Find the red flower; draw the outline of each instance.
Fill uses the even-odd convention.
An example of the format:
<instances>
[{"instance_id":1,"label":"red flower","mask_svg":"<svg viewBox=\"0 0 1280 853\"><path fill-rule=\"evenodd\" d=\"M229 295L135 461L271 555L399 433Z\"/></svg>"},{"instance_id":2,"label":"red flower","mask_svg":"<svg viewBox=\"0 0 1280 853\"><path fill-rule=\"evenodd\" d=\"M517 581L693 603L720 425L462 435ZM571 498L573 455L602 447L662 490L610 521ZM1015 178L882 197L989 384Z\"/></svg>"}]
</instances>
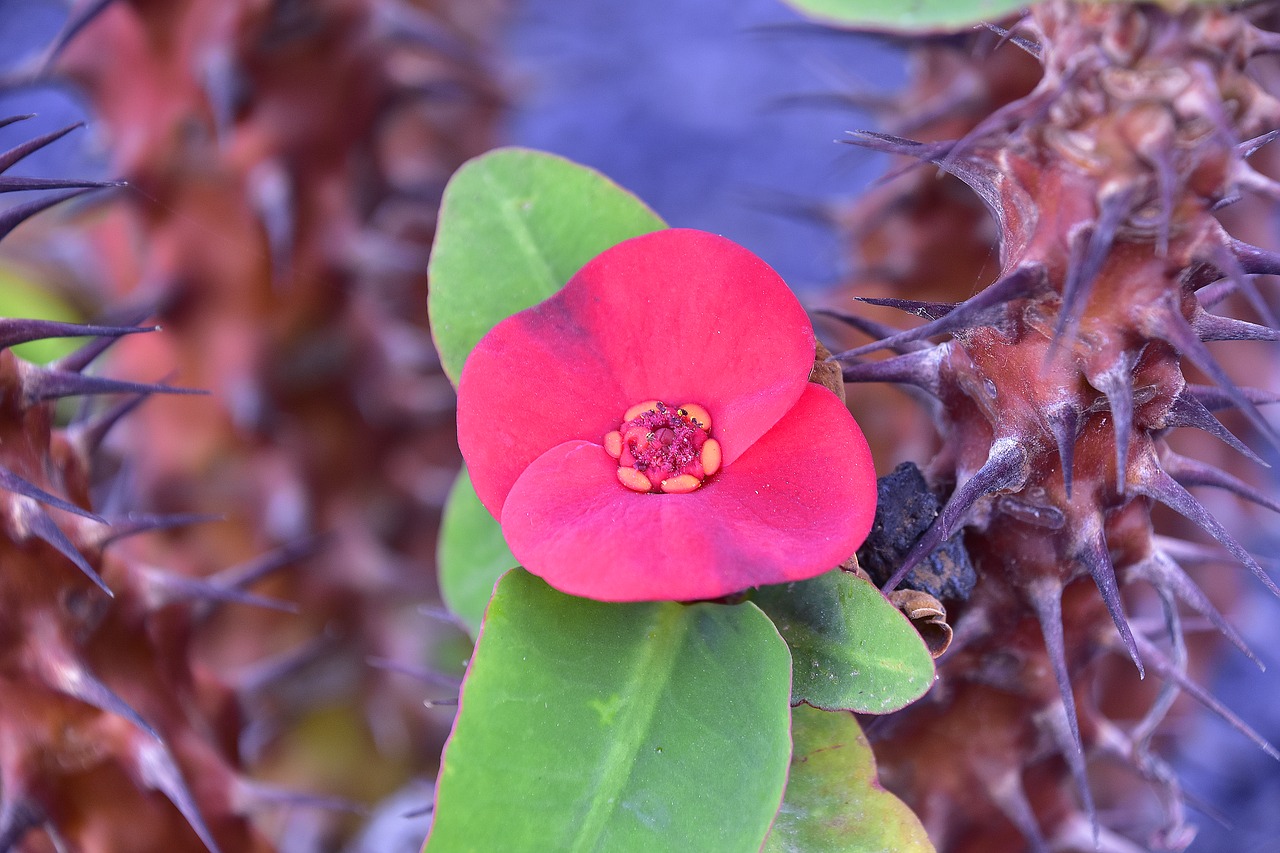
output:
<instances>
[{"instance_id":1,"label":"red flower","mask_svg":"<svg viewBox=\"0 0 1280 853\"><path fill-rule=\"evenodd\" d=\"M607 601L714 599L753 586L807 579L832 568L851 555L868 533L874 515L876 483L868 445L850 413L833 393L807 381L816 349L812 327L802 307L779 276L764 261L724 238L694 230L669 229L625 241L589 261L555 296L498 324L472 351L459 378L459 443L480 501L499 519L511 550L524 567L566 593Z\"/></svg>"}]
</instances>

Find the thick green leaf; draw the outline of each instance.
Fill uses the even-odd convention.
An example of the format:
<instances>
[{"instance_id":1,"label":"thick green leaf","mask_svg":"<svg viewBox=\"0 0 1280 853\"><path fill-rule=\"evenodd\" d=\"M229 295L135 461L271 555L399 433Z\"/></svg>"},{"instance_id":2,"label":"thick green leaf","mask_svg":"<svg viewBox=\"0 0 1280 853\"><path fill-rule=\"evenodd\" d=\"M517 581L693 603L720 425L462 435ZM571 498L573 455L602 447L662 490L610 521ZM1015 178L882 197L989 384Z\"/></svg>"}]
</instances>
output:
<instances>
[{"instance_id":1,"label":"thick green leaf","mask_svg":"<svg viewBox=\"0 0 1280 853\"><path fill-rule=\"evenodd\" d=\"M823 709L882 714L897 710L923 696L934 680L934 663L916 629L873 585L849 573L836 570L807 581L762 587L752 598L768 614L790 646L794 662L792 703L804 702Z\"/></svg>"},{"instance_id":2,"label":"thick green leaf","mask_svg":"<svg viewBox=\"0 0 1280 853\"><path fill-rule=\"evenodd\" d=\"M897 797L883 789L878 782L873 753L853 714L824 711L800 705L793 710L792 727L794 745L791 767L785 798L763 851L771 853L933 853L933 848L917 816Z\"/></svg>"},{"instance_id":3,"label":"thick green leaf","mask_svg":"<svg viewBox=\"0 0 1280 853\"><path fill-rule=\"evenodd\" d=\"M604 603L563 595L521 569L504 575L493 597L463 688L459 714L444 753L427 853L551 851L758 851L781 801L790 753L788 692L791 660L771 621L752 604Z\"/></svg>"},{"instance_id":4,"label":"thick green leaf","mask_svg":"<svg viewBox=\"0 0 1280 853\"><path fill-rule=\"evenodd\" d=\"M498 522L478 500L464 465L451 491L444 510L440 531L437 558L441 595L447 607L467 625L473 637L477 634L496 582L502 574L519 564L507 546Z\"/></svg>"},{"instance_id":5,"label":"thick green leaf","mask_svg":"<svg viewBox=\"0 0 1280 853\"><path fill-rule=\"evenodd\" d=\"M606 249L626 239L665 228L665 223L638 199L597 172L551 154L515 148L494 150L464 163L445 188L430 264L428 304L432 331L446 373L456 383L467 355L484 334L501 320L554 295L581 266Z\"/></svg>"},{"instance_id":6,"label":"thick green leaf","mask_svg":"<svg viewBox=\"0 0 1280 853\"><path fill-rule=\"evenodd\" d=\"M908 3L901 0L784 0L804 14L822 22L845 28L917 32L953 31L964 29L985 21L995 22L1007 15L1026 6L1026 0L912 0Z\"/></svg>"}]
</instances>

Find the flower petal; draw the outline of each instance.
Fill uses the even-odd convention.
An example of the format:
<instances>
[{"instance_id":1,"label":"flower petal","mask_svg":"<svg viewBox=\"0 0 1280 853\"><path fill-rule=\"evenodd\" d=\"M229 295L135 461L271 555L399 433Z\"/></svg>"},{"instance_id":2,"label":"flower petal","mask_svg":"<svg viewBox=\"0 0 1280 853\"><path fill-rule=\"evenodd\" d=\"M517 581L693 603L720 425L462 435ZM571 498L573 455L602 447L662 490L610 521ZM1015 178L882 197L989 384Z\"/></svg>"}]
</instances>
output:
<instances>
[{"instance_id":1,"label":"flower petal","mask_svg":"<svg viewBox=\"0 0 1280 853\"><path fill-rule=\"evenodd\" d=\"M754 253L723 237L691 229L667 229L625 241L589 261L559 295L566 308L599 343L600 352L633 402L656 399L675 404L696 403L708 408L725 463L729 465L794 405L804 387L813 364L815 340L811 322L799 302L779 275Z\"/></svg>"},{"instance_id":2,"label":"flower petal","mask_svg":"<svg viewBox=\"0 0 1280 853\"><path fill-rule=\"evenodd\" d=\"M601 442L605 433L618 428L620 414L631 404L609 366L599 356L596 342L563 311L563 304L546 302L499 322L471 352L464 365L458 385L458 441L478 498L495 517L499 517L508 492L526 467L547 450L573 438Z\"/></svg>"},{"instance_id":3,"label":"flower petal","mask_svg":"<svg viewBox=\"0 0 1280 853\"><path fill-rule=\"evenodd\" d=\"M470 353L459 381L458 423L459 443L479 498L498 517L507 494L526 467L550 448L575 439L599 443L632 404L649 399L706 406L726 465L731 463L794 405L805 385L814 354L814 336L807 314L779 276L757 256L724 238L692 229L669 229L624 241L588 262L557 295L498 324Z\"/></svg>"},{"instance_id":4,"label":"flower petal","mask_svg":"<svg viewBox=\"0 0 1280 853\"><path fill-rule=\"evenodd\" d=\"M517 560L563 592L606 601L691 600L721 597L753 586L803 580L831 569L852 554L870 530L875 508L875 475L866 441L849 413L833 394L815 385L807 385L797 405L743 455L697 491L684 495L638 494L618 484L615 463L599 445L575 440L552 449L529 466L510 492L501 516L503 531Z\"/></svg>"}]
</instances>

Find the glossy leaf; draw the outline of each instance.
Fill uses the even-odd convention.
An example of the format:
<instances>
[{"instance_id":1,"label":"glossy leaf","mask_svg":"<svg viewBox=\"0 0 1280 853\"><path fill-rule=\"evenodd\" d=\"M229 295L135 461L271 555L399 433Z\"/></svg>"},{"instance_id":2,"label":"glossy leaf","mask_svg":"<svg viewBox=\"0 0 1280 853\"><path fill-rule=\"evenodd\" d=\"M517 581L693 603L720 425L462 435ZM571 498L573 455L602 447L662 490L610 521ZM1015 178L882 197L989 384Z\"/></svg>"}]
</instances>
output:
<instances>
[{"instance_id":1,"label":"glossy leaf","mask_svg":"<svg viewBox=\"0 0 1280 853\"><path fill-rule=\"evenodd\" d=\"M596 171L547 153L503 147L470 160L455 173L445 189L430 263L428 304L433 335L446 372L455 384L467 355L484 334L498 322L553 295L585 262L625 239L665 228L665 223L638 199Z\"/></svg>"},{"instance_id":2,"label":"glossy leaf","mask_svg":"<svg viewBox=\"0 0 1280 853\"><path fill-rule=\"evenodd\" d=\"M752 604L602 603L563 595L523 570L513 570L498 583L464 684L458 716L444 753L427 853L482 851L709 850L758 851L780 803L790 754L788 691L791 660L771 621Z\"/></svg>"},{"instance_id":3,"label":"glossy leaf","mask_svg":"<svg viewBox=\"0 0 1280 853\"><path fill-rule=\"evenodd\" d=\"M785 0L800 12L821 22L844 28L884 31L923 32L958 31L986 21L995 22L1013 12L1026 6L1025 0L914 0L908 3L897 0Z\"/></svg>"},{"instance_id":4,"label":"glossy leaf","mask_svg":"<svg viewBox=\"0 0 1280 853\"><path fill-rule=\"evenodd\" d=\"M482 619L495 585L501 574L519 565L507 546L499 524L478 500L464 465L450 492L444 511L440 530L437 557L441 595L448 609L466 624L473 637L478 633Z\"/></svg>"},{"instance_id":5,"label":"glossy leaf","mask_svg":"<svg viewBox=\"0 0 1280 853\"><path fill-rule=\"evenodd\" d=\"M837 569L807 581L759 588L752 599L770 616L792 650L794 671L792 701L830 710L846 710L879 714L894 712L921 697L933 682L935 666L923 641L909 621L870 583Z\"/></svg>"},{"instance_id":6,"label":"glossy leaf","mask_svg":"<svg viewBox=\"0 0 1280 853\"><path fill-rule=\"evenodd\" d=\"M853 714L842 712L828 712L800 705L793 710L792 727L794 747L786 795L764 849L765 853L933 853L934 849L916 815L904 803L879 785L873 753Z\"/></svg>"}]
</instances>

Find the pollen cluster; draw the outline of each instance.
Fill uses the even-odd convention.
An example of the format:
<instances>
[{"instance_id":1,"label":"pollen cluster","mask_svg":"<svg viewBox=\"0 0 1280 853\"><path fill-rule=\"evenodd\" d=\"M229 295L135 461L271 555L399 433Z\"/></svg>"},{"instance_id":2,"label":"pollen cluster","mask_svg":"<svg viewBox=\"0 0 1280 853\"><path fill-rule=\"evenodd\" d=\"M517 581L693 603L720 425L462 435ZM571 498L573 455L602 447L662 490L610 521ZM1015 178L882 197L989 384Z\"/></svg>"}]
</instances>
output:
<instances>
[{"instance_id":1,"label":"pollen cluster","mask_svg":"<svg viewBox=\"0 0 1280 853\"><path fill-rule=\"evenodd\" d=\"M720 468L721 449L718 441L710 437L711 421L709 413L700 405L687 403L678 407L653 399L633 406L623 416L620 429L606 434L603 441L606 452L619 461L618 479L625 487L634 491L681 494L695 491Z\"/></svg>"}]
</instances>

